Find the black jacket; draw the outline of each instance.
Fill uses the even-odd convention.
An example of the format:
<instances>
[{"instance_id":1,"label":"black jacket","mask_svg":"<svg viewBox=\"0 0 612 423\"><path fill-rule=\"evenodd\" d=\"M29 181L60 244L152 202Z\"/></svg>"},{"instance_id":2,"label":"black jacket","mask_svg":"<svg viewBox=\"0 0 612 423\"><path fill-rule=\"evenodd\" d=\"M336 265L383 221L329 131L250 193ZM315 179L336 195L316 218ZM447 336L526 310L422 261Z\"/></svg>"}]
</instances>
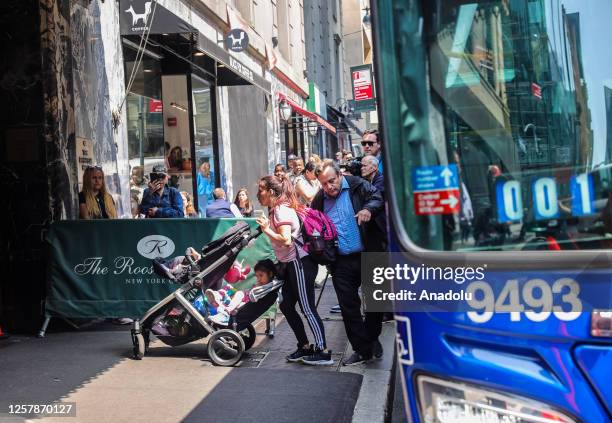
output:
<instances>
[{"instance_id":1,"label":"black jacket","mask_svg":"<svg viewBox=\"0 0 612 423\"><path fill-rule=\"evenodd\" d=\"M373 185L380 191L384 201L385 194L384 179L382 172L376 171L375 175L371 183Z\"/></svg>"},{"instance_id":2,"label":"black jacket","mask_svg":"<svg viewBox=\"0 0 612 423\"><path fill-rule=\"evenodd\" d=\"M386 223L384 205L383 199L381 193L371 184L362 178L354 176L344 176L349 184L349 194L353 208L356 213L364 209L369 210L372 215L372 219L367 224L359 226L362 241L366 251L373 252L386 251ZM324 193L321 188L311 203L311 208L324 212Z\"/></svg>"}]
</instances>

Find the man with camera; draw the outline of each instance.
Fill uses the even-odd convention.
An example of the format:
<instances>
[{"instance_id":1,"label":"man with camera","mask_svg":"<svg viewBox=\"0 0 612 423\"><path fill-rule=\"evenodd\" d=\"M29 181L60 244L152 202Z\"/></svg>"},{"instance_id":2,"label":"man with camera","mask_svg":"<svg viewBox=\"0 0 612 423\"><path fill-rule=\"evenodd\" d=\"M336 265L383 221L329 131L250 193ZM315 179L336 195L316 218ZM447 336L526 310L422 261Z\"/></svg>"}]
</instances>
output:
<instances>
[{"instance_id":1,"label":"man with camera","mask_svg":"<svg viewBox=\"0 0 612 423\"><path fill-rule=\"evenodd\" d=\"M154 165L150 177L150 182L143 194L143 198L139 208L141 214L148 218L184 218L182 197L177 189L172 187L166 186L169 178L166 168L162 165Z\"/></svg>"}]
</instances>

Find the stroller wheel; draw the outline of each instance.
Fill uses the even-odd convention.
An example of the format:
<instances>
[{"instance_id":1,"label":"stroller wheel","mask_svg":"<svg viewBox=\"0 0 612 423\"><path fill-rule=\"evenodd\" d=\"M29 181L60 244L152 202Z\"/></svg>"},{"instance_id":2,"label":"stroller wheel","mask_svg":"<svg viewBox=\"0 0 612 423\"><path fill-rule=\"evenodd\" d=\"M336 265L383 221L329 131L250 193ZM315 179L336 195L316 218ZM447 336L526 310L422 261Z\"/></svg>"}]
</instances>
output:
<instances>
[{"instance_id":1,"label":"stroller wheel","mask_svg":"<svg viewBox=\"0 0 612 423\"><path fill-rule=\"evenodd\" d=\"M256 339L256 333L255 329L252 324L249 324L248 326L239 332L239 333L243 340L245 345L245 351L249 350L254 344Z\"/></svg>"},{"instance_id":2,"label":"stroller wheel","mask_svg":"<svg viewBox=\"0 0 612 423\"><path fill-rule=\"evenodd\" d=\"M144 336L140 333L133 335L133 355L134 359L139 360L141 360L145 354L146 350L146 345Z\"/></svg>"},{"instance_id":3,"label":"stroller wheel","mask_svg":"<svg viewBox=\"0 0 612 423\"><path fill-rule=\"evenodd\" d=\"M242 336L230 329L221 329L212 334L208 341L207 350L209 356L213 363L219 366L233 366L240 360L242 355L245 350L245 345Z\"/></svg>"}]
</instances>

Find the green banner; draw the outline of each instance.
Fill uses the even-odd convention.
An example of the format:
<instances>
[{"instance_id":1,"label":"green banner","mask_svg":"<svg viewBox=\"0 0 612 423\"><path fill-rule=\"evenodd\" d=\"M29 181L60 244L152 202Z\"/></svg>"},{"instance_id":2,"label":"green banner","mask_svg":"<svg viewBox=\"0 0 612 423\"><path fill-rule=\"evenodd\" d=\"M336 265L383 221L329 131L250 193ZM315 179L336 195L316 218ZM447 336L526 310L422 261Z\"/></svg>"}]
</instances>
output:
<instances>
[{"instance_id":1,"label":"green banner","mask_svg":"<svg viewBox=\"0 0 612 423\"><path fill-rule=\"evenodd\" d=\"M179 285L154 273L150 260L158 255L168 259L183 254L190 245L198 250L204 245L220 236L238 220L234 219L145 219L119 220L96 220L60 221L51 226L47 239L50 245L50 253L48 275L49 288L46 303L47 315L77 318L126 317L138 318L165 296L177 289ZM275 260L269 240L265 235L261 235L249 246L243 249L237 259L253 267L258 260L269 258ZM239 289L247 289L255 283L254 273L252 270L247 279L235 285ZM252 228L256 227L255 219L240 219L247 222Z\"/></svg>"}]
</instances>

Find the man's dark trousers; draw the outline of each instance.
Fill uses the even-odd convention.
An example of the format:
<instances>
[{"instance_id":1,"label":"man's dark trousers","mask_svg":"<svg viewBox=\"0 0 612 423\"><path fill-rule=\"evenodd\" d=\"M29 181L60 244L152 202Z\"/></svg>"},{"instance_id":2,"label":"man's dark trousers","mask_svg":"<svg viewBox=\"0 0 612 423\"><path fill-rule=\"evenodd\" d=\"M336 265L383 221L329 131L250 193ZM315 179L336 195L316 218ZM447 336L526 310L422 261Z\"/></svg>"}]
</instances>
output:
<instances>
[{"instance_id":1,"label":"man's dark trousers","mask_svg":"<svg viewBox=\"0 0 612 423\"><path fill-rule=\"evenodd\" d=\"M346 255L338 255L337 259L332 268L332 279L341 310L345 328L349 341L353 349L368 359L372 356L372 352L373 342L377 340L381 332L383 313L365 312L365 322L362 317L361 310L361 300L358 289L361 283L361 253Z\"/></svg>"}]
</instances>

